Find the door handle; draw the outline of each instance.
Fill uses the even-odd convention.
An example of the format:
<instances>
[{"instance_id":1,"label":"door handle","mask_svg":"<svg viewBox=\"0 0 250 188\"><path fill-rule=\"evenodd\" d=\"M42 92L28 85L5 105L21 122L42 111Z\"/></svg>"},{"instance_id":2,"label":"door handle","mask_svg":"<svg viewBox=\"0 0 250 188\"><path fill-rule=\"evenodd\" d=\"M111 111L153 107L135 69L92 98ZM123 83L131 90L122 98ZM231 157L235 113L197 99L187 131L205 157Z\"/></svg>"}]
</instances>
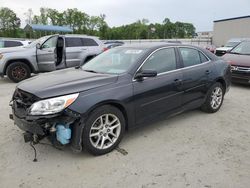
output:
<instances>
[{"instance_id":1,"label":"door handle","mask_svg":"<svg viewBox=\"0 0 250 188\"><path fill-rule=\"evenodd\" d=\"M207 75L208 75L212 72L210 70L206 70L205 73Z\"/></svg>"},{"instance_id":2,"label":"door handle","mask_svg":"<svg viewBox=\"0 0 250 188\"><path fill-rule=\"evenodd\" d=\"M182 85L182 80L180 79L175 79L174 82L175 85L178 86Z\"/></svg>"},{"instance_id":3,"label":"door handle","mask_svg":"<svg viewBox=\"0 0 250 188\"><path fill-rule=\"evenodd\" d=\"M87 48L82 48L79 50L87 50Z\"/></svg>"}]
</instances>

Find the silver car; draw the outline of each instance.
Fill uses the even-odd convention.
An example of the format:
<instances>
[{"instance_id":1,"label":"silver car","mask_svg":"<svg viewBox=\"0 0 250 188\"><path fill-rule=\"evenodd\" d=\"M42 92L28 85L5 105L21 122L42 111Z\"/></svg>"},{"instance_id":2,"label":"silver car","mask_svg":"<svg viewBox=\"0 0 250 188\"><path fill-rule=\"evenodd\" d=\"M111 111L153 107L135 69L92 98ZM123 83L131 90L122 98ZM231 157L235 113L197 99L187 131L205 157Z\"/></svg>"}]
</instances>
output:
<instances>
[{"instance_id":1,"label":"silver car","mask_svg":"<svg viewBox=\"0 0 250 188\"><path fill-rule=\"evenodd\" d=\"M72 35L56 35L46 36L39 39L26 46L20 47L10 48L6 48L0 49L0 76L7 75L9 79L15 82L19 82L30 77L31 73L48 72L66 68L78 66L83 64L97 55L101 53L105 50L104 44L96 37L89 36L83 35Z\"/></svg>"},{"instance_id":2,"label":"silver car","mask_svg":"<svg viewBox=\"0 0 250 188\"><path fill-rule=\"evenodd\" d=\"M22 40L8 39L0 38L0 48L5 48L14 47L21 46L25 46L31 43L31 41L26 40Z\"/></svg>"}]
</instances>

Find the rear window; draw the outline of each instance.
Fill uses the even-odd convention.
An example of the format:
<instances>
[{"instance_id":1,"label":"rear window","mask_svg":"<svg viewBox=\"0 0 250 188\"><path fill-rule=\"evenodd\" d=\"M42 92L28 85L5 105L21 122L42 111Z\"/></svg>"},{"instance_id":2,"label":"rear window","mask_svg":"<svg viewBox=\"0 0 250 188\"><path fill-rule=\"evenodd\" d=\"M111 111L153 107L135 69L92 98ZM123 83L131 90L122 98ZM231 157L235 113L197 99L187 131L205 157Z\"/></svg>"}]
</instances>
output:
<instances>
[{"instance_id":1,"label":"rear window","mask_svg":"<svg viewBox=\"0 0 250 188\"><path fill-rule=\"evenodd\" d=\"M18 41L4 41L4 47L11 47L22 46L22 43Z\"/></svg>"},{"instance_id":2,"label":"rear window","mask_svg":"<svg viewBox=\"0 0 250 188\"><path fill-rule=\"evenodd\" d=\"M82 42L81 38L72 37L68 37L65 39L66 45L66 47L78 47L83 46L83 42Z\"/></svg>"},{"instance_id":3,"label":"rear window","mask_svg":"<svg viewBox=\"0 0 250 188\"><path fill-rule=\"evenodd\" d=\"M98 46L98 45L95 40L88 38L82 38L83 46Z\"/></svg>"},{"instance_id":4,"label":"rear window","mask_svg":"<svg viewBox=\"0 0 250 188\"><path fill-rule=\"evenodd\" d=\"M203 63L209 61L209 60L203 53L199 52L201 61Z\"/></svg>"}]
</instances>

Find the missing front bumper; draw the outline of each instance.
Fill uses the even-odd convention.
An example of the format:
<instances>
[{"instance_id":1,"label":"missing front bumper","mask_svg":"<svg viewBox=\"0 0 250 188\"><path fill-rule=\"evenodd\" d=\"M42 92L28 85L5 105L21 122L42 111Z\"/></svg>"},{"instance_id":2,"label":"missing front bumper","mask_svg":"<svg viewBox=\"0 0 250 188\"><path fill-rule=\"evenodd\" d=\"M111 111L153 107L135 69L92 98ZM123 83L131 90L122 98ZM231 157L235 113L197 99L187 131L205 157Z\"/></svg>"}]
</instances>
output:
<instances>
[{"instance_id":1,"label":"missing front bumper","mask_svg":"<svg viewBox=\"0 0 250 188\"><path fill-rule=\"evenodd\" d=\"M78 114L69 110L66 110L62 113L57 115L49 116L36 117L32 116L27 116L23 118L19 118L15 113L13 109L13 116L11 113L10 118L14 120L14 124L18 126L19 128L25 132L24 137L25 141L34 141L33 138L34 136L39 138L38 141L46 137L48 137L52 144L54 144L56 139L56 135L55 133L56 129L56 125L61 124L67 124L70 128L72 133L69 145L70 144L73 151L78 152L82 151L82 139L83 121L80 114Z\"/></svg>"}]
</instances>

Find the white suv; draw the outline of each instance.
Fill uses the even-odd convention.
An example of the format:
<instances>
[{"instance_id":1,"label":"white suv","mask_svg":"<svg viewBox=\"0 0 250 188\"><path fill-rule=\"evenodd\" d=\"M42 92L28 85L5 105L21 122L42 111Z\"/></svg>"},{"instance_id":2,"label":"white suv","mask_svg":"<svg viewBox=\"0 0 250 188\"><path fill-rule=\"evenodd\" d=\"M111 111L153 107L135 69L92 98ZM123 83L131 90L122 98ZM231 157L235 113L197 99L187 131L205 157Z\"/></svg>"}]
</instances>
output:
<instances>
[{"instance_id":1,"label":"white suv","mask_svg":"<svg viewBox=\"0 0 250 188\"><path fill-rule=\"evenodd\" d=\"M46 36L39 39L26 46L13 48L4 48L0 49L0 76L7 75L9 79L15 82L19 82L30 77L31 73L48 72L66 68L79 66L83 64L97 55L101 53L105 50L104 44L96 37L89 36L83 35L72 35L56 35Z\"/></svg>"},{"instance_id":2,"label":"white suv","mask_svg":"<svg viewBox=\"0 0 250 188\"><path fill-rule=\"evenodd\" d=\"M32 42L27 40L22 40L6 39L0 39L0 48L7 48L11 47L24 46L28 45L28 44Z\"/></svg>"}]
</instances>

